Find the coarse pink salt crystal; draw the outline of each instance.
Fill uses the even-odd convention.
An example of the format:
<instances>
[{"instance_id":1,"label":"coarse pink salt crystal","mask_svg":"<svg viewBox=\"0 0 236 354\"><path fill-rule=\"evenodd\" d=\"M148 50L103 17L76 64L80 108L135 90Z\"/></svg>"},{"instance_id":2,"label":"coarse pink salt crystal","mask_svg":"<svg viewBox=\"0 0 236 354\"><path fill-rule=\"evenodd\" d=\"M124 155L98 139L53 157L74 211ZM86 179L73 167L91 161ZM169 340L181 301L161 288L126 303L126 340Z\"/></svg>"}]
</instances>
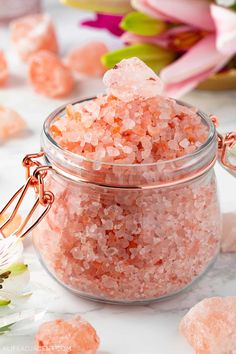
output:
<instances>
[{"instance_id":1,"label":"coarse pink salt crystal","mask_svg":"<svg viewBox=\"0 0 236 354\"><path fill-rule=\"evenodd\" d=\"M37 92L44 95L49 97L58 98L66 96L70 94L74 86L74 80L69 69L68 69L56 55L51 52L46 51L42 51L37 53L32 56L29 62L29 66L28 71L30 81Z\"/></svg>"},{"instance_id":2,"label":"coarse pink salt crystal","mask_svg":"<svg viewBox=\"0 0 236 354\"><path fill-rule=\"evenodd\" d=\"M95 354L99 346L100 341L97 335L95 330L87 321L83 320L80 316L76 316L76 317L70 320L57 320L45 323L41 325L36 336L36 353L45 354Z\"/></svg>"},{"instance_id":3,"label":"coarse pink salt crystal","mask_svg":"<svg viewBox=\"0 0 236 354\"><path fill-rule=\"evenodd\" d=\"M229 212L231 213L227 213L223 214L223 228L221 246L221 251L224 253L232 252L236 252L236 213L234 212Z\"/></svg>"},{"instance_id":4,"label":"coarse pink salt crystal","mask_svg":"<svg viewBox=\"0 0 236 354\"><path fill-rule=\"evenodd\" d=\"M8 139L17 135L26 128L26 124L22 117L15 111L7 107L3 106L0 105L0 142Z\"/></svg>"},{"instance_id":5,"label":"coarse pink salt crystal","mask_svg":"<svg viewBox=\"0 0 236 354\"><path fill-rule=\"evenodd\" d=\"M155 73L143 62L139 58L133 57L135 58L125 59L119 63L112 69L107 71L104 76L103 81L107 89L108 94L116 97L125 102L128 102L134 99L145 99L154 97L161 94L163 91L163 83Z\"/></svg>"},{"instance_id":6,"label":"coarse pink salt crystal","mask_svg":"<svg viewBox=\"0 0 236 354\"><path fill-rule=\"evenodd\" d=\"M196 354L232 354L236 352L236 297L215 297L211 298L208 298L195 305L184 317L180 323L180 331L186 338L196 351Z\"/></svg>"},{"instance_id":7,"label":"coarse pink salt crystal","mask_svg":"<svg viewBox=\"0 0 236 354\"><path fill-rule=\"evenodd\" d=\"M1 49L0 51L0 86L4 85L5 84L8 77L8 67L4 52Z\"/></svg>"},{"instance_id":8,"label":"coarse pink salt crystal","mask_svg":"<svg viewBox=\"0 0 236 354\"><path fill-rule=\"evenodd\" d=\"M179 142L179 145L184 148L187 148L190 144L189 140L185 138Z\"/></svg>"},{"instance_id":9,"label":"coarse pink salt crystal","mask_svg":"<svg viewBox=\"0 0 236 354\"><path fill-rule=\"evenodd\" d=\"M93 41L88 43L87 43L79 48L72 49L65 58L65 64L73 71L79 74L90 76L102 76L106 70L104 66L101 61L101 57L108 52L107 46L103 42Z\"/></svg>"},{"instance_id":10,"label":"coarse pink salt crystal","mask_svg":"<svg viewBox=\"0 0 236 354\"><path fill-rule=\"evenodd\" d=\"M11 40L12 44L13 44L22 60L26 61L34 54L41 50L45 50L50 51L54 53L58 53L58 47L57 40L53 24L49 15L45 14L36 14L34 15L29 15L18 19L11 22L10 26Z\"/></svg>"}]
</instances>

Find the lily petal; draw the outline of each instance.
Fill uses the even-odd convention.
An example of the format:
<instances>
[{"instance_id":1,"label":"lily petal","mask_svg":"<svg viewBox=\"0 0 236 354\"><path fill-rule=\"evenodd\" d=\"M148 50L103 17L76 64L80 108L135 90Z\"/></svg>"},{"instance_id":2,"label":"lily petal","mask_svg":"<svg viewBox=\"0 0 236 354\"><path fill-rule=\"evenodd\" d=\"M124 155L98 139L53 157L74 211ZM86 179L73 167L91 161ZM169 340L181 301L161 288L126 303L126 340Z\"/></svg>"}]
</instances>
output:
<instances>
[{"instance_id":1,"label":"lily petal","mask_svg":"<svg viewBox=\"0 0 236 354\"><path fill-rule=\"evenodd\" d=\"M91 27L102 29L106 29L113 34L117 36L121 36L124 31L119 27L119 25L122 19L122 16L116 15L101 14L97 13L95 19L93 20L86 20L81 22L81 25Z\"/></svg>"},{"instance_id":2,"label":"lily petal","mask_svg":"<svg viewBox=\"0 0 236 354\"><path fill-rule=\"evenodd\" d=\"M150 6L149 1L147 0L131 0L131 3L134 8L135 9L146 14L150 16L161 20L168 21L170 20L170 17L165 15L159 11L158 10L157 8Z\"/></svg>"},{"instance_id":3,"label":"lily petal","mask_svg":"<svg viewBox=\"0 0 236 354\"><path fill-rule=\"evenodd\" d=\"M8 267L14 263L18 262L21 257L22 257L23 249L23 244L21 240L14 235L12 235L7 238L2 240L0 240L0 270L6 269Z\"/></svg>"},{"instance_id":4,"label":"lily petal","mask_svg":"<svg viewBox=\"0 0 236 354\"><path fill-rule=\"evenodd\" d=\"M209 35L200 41L190 50L172 64L163 69L160 74L161 79L164 81L167 93L173 97L178 97L197 86L202 81L214 73L220 70L228 61L230 57L217 51L215 44L215 35Z\"/></svg>"},{"instance_id":5,"label":"lily petal","mask_svg":"<svg viewBox=\"0 0 236 354\"><path fill-rule=\"evenodd\" d=\"M130 4L130 0L111 0L113 1L107 0L60 0L61 3L68 6L80 8L84 10L103 13L114 14L123 14L127 13L132 10L132 8Z\"/></svg>"},{"instance_id":6,"label":"lily petal","mask_svg":"<svg viewBox=\"0 0 236 354\"><path fill-rule=\"evenodd\" d=\"M191 26L205 30L212 31L215 29L214 22L211 17L210 8L210 3L205 0L141 0L133 0L132 5L137 9L144 12L157 18L168 20L172 22L178 22L191 25Z\"/></svg>"},{"instance_id":7,"label":"lily petal","mask_svg":"<svg viewBox=\"0 0 236 354\"><path fill-rule=\"evenodd\" d=\"M124 43L132 44L139 43L149 43L159 45L164 48L168 48L170 44L170 41L173 36L177 35L180 33L191 31L193 29L189 26L182 25L184 26L180 26L173 28L172 28L156 36L150 36L152 37L138 35L131 33L127 32L122 35L121 39L122 39Z\"/></svg>"},{"instance_id":8,"label":"lily petal","mask_svg":"<svg viewBox=\"0 0 236 354\"><path fill-rule=\"evenodd\" d=\"M236 50L236 13L226 8L211 4L211 13L215 23L217 33L217 37L216 44L218 50L225 54L231 55L235 54Z\"/></svg>"},{"instance_id":9,"label":"lily petal","mask_svg":"<svg viewBox=\"0 0 236 354\"><path fill-rule=\"evenodd\" d=\"M123 34L121 38L124 43L132 45L132 44L143 43L148 43L158 45L164 48L168 48L168 40L163 38L159 36L151 36L153 37L147 36L143 36L132 33L127 32Z\"/></svg>"},{"instance_id":10,"label":"lily petal","mask_svg":"<svg viewBox=\"0 0 236 354\"><path fill-rule=\"evenodd\" d=\"M221 53L217 51L215 43L215 35L208 35L208 36L199 41L196 45L172 64L166 68L162 70L161 75L162 79L167 83L178 83L200 74L206 71L218 66L221 62L226 63L230 57Z\"/></svg>"},{"instance_id":11,"label":"lily petal","mask_svg":"<svg viewBox=\"0 0 236 354\"><path fill-rule=\"evenodd\" d=\"M205 80L206 79L212 74L215 72L211 69L204 72L200 74L185 80L175 83L164 84L164 89L165 95L169 97L178 98L182 96L188 92L194 89L200 82Z\"/></svg>"}]
</instances>

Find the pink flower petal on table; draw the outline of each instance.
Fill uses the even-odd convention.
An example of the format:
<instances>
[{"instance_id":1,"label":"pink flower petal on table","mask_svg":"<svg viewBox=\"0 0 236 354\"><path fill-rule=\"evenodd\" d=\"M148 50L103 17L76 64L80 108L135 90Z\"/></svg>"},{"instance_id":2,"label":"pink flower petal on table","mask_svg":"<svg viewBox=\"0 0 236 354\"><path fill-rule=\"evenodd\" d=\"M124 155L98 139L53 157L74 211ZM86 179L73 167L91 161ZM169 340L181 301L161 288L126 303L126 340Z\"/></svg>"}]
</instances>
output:
<instances>
[{"instance_id":1,"label":"pink flower petal on table","mask_svg":"<svg viewBox=\"0 0 236 354\"><path fill-rule=\"evenodd\" d=\"M201 40L192 48L188 52L182 56L172 64L161 71L161 77L166 84L180 83L182 81L190 79L190 78L214 68L217 67L218 71L230 58L230 57L221 53L217 51L215 43L215 35L211 34Z\"/></svg>"},{"instance_id":2,"label":"pink flower petal on table","mask_svg":"<svg viewBox=\"0 0 236 354\"><path fill-rule=\"evenodd\" d=\"M155 17L171 21L171 22L175 21L187 24L199 28L210 31L214 31L215 27L213 19L211 18L210 7L210 3L205 0L133 0L132 4L136 8L154 17Z\"/></svg>"},{"instance_id":3,"label":"pink flower petal on table","mask_svg":"<svg viewBox=\"0 0 236 354\"><path fill-rule=\"evenodd\" d=\"M113 34L117 36L121 36L124 31L119 27L120 21L121 23L122 16L117 15L113 15L101 14L97 13L99 14L96 14L96 18L93 20L86 20L81 22L82 25L85 26L97 28L102 29L106 29Z\"/></svg>"},{"instance_id":4,"label":"pink flower petal on table","mask_svg":"<svg viewBox=\"0 0 236 354\"><path fill-rule=\"evenodd\" d=\"M232 252L236 252L236 212L230 212L232 213L227 213L223 214L223 229L222 236L221 251L224 253Z\"/></svg>"},{"instance_id":5,"label":"pink flower petal on table","mask_svg":"<svg viewBox=\"0 0 236 354\"><path fill-rule=\"evenodd\" d=\"M236 12L230 10L220 6L211 5L211 13L215 23L217 34L216 45L218 50L225 54L230 55L235 54L236 50Z\"/></svg>"}]
</instances>

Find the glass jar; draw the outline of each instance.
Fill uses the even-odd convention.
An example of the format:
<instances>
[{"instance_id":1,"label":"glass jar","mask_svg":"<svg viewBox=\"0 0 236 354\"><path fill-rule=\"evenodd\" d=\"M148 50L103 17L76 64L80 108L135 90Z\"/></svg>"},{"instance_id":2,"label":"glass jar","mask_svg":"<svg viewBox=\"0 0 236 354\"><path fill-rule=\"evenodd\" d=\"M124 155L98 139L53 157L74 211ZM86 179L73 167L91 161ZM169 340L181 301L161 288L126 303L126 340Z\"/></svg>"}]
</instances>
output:
<instances>
[{"instance_id":1,"label":"glass jar","mask_svg":"<svg viewBox=\"0 0 236 354\"><path fill-rule=\"evenodd\" d=\"M30 14L32 14L40 12L41 6L41 0L0 0L0 24L3 23L7 23L16 18Z\"/></svg>"},{"instance_id":2,"label":"glass jar","mask_svg":"<svg viewBox=\"0 0 236 354\"><path fill-rule=\"evenodd\" d=\"M221 234L221 218L214 169L217 153L217 134L213 123L203 112L198 112L209 133L207 141L192 154L169 161L161 161L149 164L112 164L93 161L65 150L57 145L50 134L50 127L55 118L65 113L65 105L51 114L46 121L42 135L42 148L45 154L45 164L53 166L45 179L46 189L53 192L55 200L50 211L33 232L34 245L44 266L61 284L81 296L96 300L115 303L145 303L164 298L182 291L201 275L213 262L219 250Z\"/></svg>"}]
</instances>

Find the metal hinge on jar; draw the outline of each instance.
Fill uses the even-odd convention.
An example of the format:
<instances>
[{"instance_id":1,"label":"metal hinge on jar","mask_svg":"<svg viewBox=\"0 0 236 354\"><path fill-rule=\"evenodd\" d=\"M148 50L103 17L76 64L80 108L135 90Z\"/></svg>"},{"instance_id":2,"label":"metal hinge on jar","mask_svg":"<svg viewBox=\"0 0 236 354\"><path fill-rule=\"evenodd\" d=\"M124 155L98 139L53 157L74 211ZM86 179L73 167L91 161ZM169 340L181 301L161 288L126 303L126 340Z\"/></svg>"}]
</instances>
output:
<instances>
[{"instance_id":1,"label":"metal hinge on jar","mask_svg":"<svg viewBox=\"0 0 236 354\"><path fill-rule=\"evenodd\" d=\"M7 217L3 224L0 227L0 236L4 238L6 237L4 232L7 227L14 219L17 215L24 200L29 190L33 188L36 194L36 199L32 207L18 228L14 233L17 237L23 237L27 235L33 228L37 226L39 222L43 219L50 209L54 201L54 197L53 193L49 191L45 191L44 181L48 171L53 167L49 166L42 166L40 162L36 160L44 155L43 151L39 153L27 155L23 160L23 165L26 170L26 182L11 198L4 208L0 212L0 218L7 215ZM32 217L40 205L43 207L43 210L33 223L27 227ZM14 204L13 210L9 214L8 212ZM34 171L30 172L34 167Z\"/></svg>"},{"instance_id":2,"label":"metal hinge on jar","mask_svg":"<svg viewBox=\"0 0 236 354\"><path fill-rule=\"evenodd\" d=\"M231 149L235 146L236 142L236 132L230 132L224 135L221 134L217 132L218 140L218 160L225 169L230 173L234 175L236 174L236 165L231 163L229 159L229 153ZM215 115L211 115L211 119L216 128L218 128L218 119Z\"/></svg>"}]
</instances>

